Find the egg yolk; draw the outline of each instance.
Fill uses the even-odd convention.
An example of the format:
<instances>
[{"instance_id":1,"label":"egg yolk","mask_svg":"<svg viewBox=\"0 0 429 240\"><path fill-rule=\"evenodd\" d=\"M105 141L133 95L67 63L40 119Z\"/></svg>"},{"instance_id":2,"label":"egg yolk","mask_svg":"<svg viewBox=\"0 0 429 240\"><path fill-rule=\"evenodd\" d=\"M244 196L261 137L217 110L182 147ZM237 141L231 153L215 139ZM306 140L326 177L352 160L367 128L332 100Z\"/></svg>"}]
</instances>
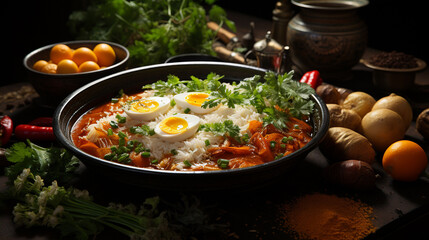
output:
<instances>
[{"instance_id":1,"label":"egg yolk","mask_svg":"<svg viewBox=\"0 0 429 240\"><path fill-rule=\"evenodd\" d=\"M187 95L185 99L189 104L197 106L201 106L207 100L209 96L209 94L205 93L194 93Z\"/></svg>"},{"instance_id":2,"label":"egg yolk","mask_svg":"<svg viewBox=\"0 0 429 240\"><path fill-rule=\"evenodd\" d=\"M164 119L160 124L159 128L164 132L168 134L178 134L183 132L186 131L187 127L188 127L188 123L185 119L177 117L171 117Z\"/></svg>"},{"instance_id":3,"label":"egg yolk","mask_svg":"<svg viewBox=\"0 0 429 240\"><path fill-rule=\"evenodd\" d=\"M145 113L153 112L159 107L159 103L156 101L148 99L144 100L142 100L135 102L131 104L130 110L134 112Z\"/></svg>"}]
</instances>

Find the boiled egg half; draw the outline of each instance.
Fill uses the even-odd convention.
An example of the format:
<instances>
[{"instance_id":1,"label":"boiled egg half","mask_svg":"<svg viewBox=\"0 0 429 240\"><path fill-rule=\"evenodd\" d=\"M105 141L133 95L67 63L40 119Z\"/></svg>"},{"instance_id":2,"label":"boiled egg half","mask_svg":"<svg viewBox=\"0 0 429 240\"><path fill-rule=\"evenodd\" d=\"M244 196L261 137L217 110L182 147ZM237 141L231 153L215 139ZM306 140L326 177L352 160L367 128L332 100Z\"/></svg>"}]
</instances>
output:
<instances>
[{"instance_id":1,"label":"boiled egg half","mask_svg":"<svg viewBox=\"0 0 429 240\"><path fill-rule=\"evenodd\" d=\"M170 105L170 99L166 97L147 97L149 98L144 98L132 101L124 106L124 111L130 118L138 120L148 121L152 120L161 114L165 113L168 109Z\"/></svg>"},{"instance_id":2,"label":"boiled egg half","mask_svg":"<svg viewBox=\"0 0 429 240\"><path fill-rule=\"evenodd\" d=\"M193 112L199 114L203 114L208 113L213 111L218 107L208 108L203 108L201 107L204 102L210 100L210 94L201 92L186 92L188 93L183 93L175 95L173 98L177 105L184 109L188 108Z\"/></svg>"},{"instance_id":3,"label":"boiled egg half","mask_svg":"<svg viewBox=\"0 0 429 240\"><path fill-rule=\"evenodd\" d=\"M155 133L162 139L169 142L176 142L184 140L194 135L198 129L201 119L197 116L189 114L177 114L166 118L156 125L155 129Z\"/></svg>"}]
</instances>

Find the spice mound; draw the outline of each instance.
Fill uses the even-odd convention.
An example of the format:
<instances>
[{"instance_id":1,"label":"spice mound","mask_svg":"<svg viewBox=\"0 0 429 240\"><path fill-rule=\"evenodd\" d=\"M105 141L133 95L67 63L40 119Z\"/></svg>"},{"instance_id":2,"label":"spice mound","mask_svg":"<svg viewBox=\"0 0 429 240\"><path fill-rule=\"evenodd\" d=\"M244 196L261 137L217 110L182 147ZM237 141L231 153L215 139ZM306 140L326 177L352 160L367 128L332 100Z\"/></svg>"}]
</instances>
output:
<instances>
[{"instance_id":1,"label":"spice mound","mask_svg":"<svg viewBox=\"0 0 429 240\"><path fill-rule=\"evenodd\" d=\"M416 59L411 55L406 54L401 52L393 51L391 52L382 52L375 55L369 60L369 63L376 66L381 67L387 68L404 69L408 69L418 67L418 65Z\"/></svg>"},{"instance_id":2,"label":"spice mound","mask_svg":"<svg viewBox=\"0 0 429 240\"><path fill-rule=\"evenodd\" d=\"M371 233L375 232L376 228L373 224L373 208L364 203L348 198L325 194L317 193L305 195L297 199L292 203L285 206L283 214L285 222L285 227L292 231L297 239L328 240L354 240L363 239Z\"/></svg>"}]
</instances>

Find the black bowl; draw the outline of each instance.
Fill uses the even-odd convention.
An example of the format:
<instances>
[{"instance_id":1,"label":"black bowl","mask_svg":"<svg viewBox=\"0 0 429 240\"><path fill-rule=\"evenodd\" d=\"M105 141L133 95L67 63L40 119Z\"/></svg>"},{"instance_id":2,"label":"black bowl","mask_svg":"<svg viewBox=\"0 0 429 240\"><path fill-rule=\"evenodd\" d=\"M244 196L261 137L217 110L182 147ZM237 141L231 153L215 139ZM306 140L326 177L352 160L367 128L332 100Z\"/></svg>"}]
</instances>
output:
<instances>
[{"instance_id":1,"label":"black bowl","mask_svg":"<svg viewBox=\"0 0 429 240\"><path fill-rule=\"evenodd\" d=\"M316 95L312 95L310 100L315 102L315 111L312 117L314 132L314 137L307 145L295 152L278 160L247 168L216 171L208 171L188 172L147 169L125 165L97 158L82 151L73 144L71 137L71 129L78 119L89 110L108 101L122 89L127 93L142 91L142 86L158 80L165 80L170 73L182 79L187 79L192 75L204 79L208 73L213 72L224 76L223 81L238 81L244 78L253 76L257 74L264 75L266 70L258 68L239 64L211 62L179 62L147 66L128 70L97 80L80 88L67 97L56 110L54 116L54 132L60 143L73 152L89 169L93 169L98 173L111 177L123 182L136 184L143 187L170 190L215 190L237 188L252 188L257 184L263 183L284 173L301 160L305 158L308 153L317 147L327 131L329 123L329 115L325 103Z\"/></svg>"},{"instance_id":2,"label":"black bowl","mask_svg":"<svg viewBox=\"0 0 429 240\"><path fill-rule=\"evenodd\" d=\"M182 54L173 56L169 58L164 62L166 63L181 62L188 61L208 61L223 62L220 58L213 56L205 54L193 53L190 53L186 54Z\"/></svg>"},{"instance_id":3,"label":"black bowl","mask_svg":"<svg viewBox=\"0 0 429 240\"><path fill-rule=\"evenodd\" d=\"M52 106L56 107L61 101L76 89L88 83L101 78L126 69L129 57L129 52L126 47L112 42L89 40L77 40L79 41L60 42L74 49L81 47L86 47L93 49L98 43L107 43L114 49L116 56L116 60L114 64L108 67L96 71L68 74L52 74L40 72L33 69L32 66L39 60L44 60L48 61L51 48L60 43L51 44L37 49L26 55L23 61L24 66L27 72L27 77L29 81L33 86L40 96L43 104L47 106Z\"/></svg>"}]
</instances>

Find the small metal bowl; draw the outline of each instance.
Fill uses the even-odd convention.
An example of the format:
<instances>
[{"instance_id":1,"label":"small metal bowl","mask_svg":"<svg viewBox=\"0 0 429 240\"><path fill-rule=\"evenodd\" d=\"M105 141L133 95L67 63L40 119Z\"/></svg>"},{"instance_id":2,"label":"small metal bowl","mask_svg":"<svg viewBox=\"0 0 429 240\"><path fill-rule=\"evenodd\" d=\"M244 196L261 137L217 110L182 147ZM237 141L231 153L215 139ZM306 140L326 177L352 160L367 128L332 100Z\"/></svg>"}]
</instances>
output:
<instances>
[{"instance_id":1,"label":"small metal bowl","mask_svg":"<svg viewBox=\"0 0 429 240\"><path fill-rule=\"evenodd\" d=\"M372 77L374 86L378 89L385 91L392 92L405 92L411 89L415 86L414 82L416 73L422 70L426 67L426 63L423 60L416 58L416 61L418 66L414 68L403 69L393 68L388 68L376 66L369 63L369 61L365 59L361 59L360 62L369 68L373 70Z\"/></svg>"},{"instance_id":2,"label":"small metal bowl","mask_svg":"<svg viewBox=\"0 0 429 240\"><path fill-rule=\"evenodd\" d=\"M33 86L40 96L42 105L53 107L57 106L65 97L78 88L97 79L101 78L126 69L129 56L129 52L126 47L112 42L89 40L84 40L80 41L60 42L74 49L81 47L86 47L93 49L98 43L107 43L114 49L116 56L116 60L114 64L108 67L99 70L81 73L65 74L52 74L40 72L33 69L34 63L39 60L49 60L50 51L53 46L61 43L56 43L42 47L33 51L26 56L23 61L24 66L27 72L27 79Z\"/></svg>"}]
</instances>

